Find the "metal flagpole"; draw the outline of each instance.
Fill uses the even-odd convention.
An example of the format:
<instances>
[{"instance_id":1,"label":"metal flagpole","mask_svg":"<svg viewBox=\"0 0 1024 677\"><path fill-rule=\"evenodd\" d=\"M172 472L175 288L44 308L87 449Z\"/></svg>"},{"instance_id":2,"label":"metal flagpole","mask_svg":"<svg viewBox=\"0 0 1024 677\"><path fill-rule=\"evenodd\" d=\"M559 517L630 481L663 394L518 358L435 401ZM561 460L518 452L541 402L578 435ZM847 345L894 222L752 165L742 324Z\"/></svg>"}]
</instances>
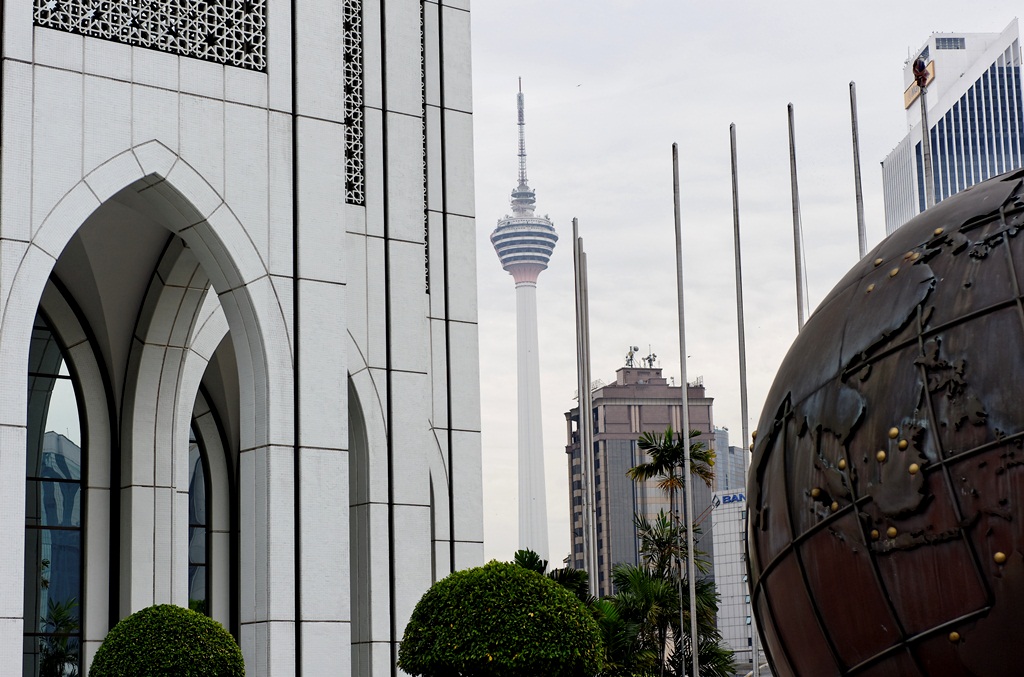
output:
<instances>
[{"instance_id":1,"label":"metal flagpole","mask_svg":"<svg viewBox=\"0 0 1024 677\"><path fill-rule=\"evenodd\" d=\"M788 112L789 143L790 157L792 205L793 218L796 285L798 329L802 330L805 320L805 289L803 263L802 229L797 174L794 122L794 110L793 103L788 103Z\"/></svg>"},{"instance_id":2,"label":"metal flagpole","mask_svg":"<svg viewBox=\"0 0 1024 677\"><path fill-rule=\"evenodd\" d=\"M861 167L859 149L859 137L855 82L849 82L850 94L852 138L854 169L858 234L859 258L863 259L866 254L866 238L863 195L861 177Z\"/></svg>"},{"instance_id":3,"label":"metal flagpole","mask_svg":"<svg viewBox=\"0 0 1024 677\"><path fill-rule=\"evenodd\" d=\"M679 180L678 146L672 143L673 175L674 215L676 254L676 274L678 311L682 406L682 429L680 433L684 447L684 474L686 510L685 512L687 540L687 574L689 589L690 634L692 665L691 677L699 677L698 638L698 626L696 608L696 595L693 530L693 499L688 404L688 384L686 370L685 328L680 195ZM680 633L683 629L682 605L680 603ZM680 579L680 597L682 593L682 583Z\"/></svg>"},{"instance_id":4,"label":"metal flagpole","mask_svg":"<svg viewBox=\"0 0 1024 677\"><path fill-rule=\"evenodd\" d=\"M590 354L589 291L588 258L583 245L583 238L579 237L581 267L582 295L582 315L585 356L584 365L584 375L585 381L584 396L586 416L586 463L591 480L587 486L588 497L592 508L589 530L589 540L590 546L588 554L592 569L595 573L592 588L596 597L599 589L599 561L596 526L596 469L594 457L592 381Z\"/></svg>"},{"instance_id":5,"label":"metal flagpole","mask_svg":"<svg viewBox=\"0 0 1024 677\"><path fill-rule=\"evenodd\" d=\"M740 387L741 421L742 438L741 445L744 461L744 478L749 474L749 453L747 448L749 436L749 415L747 393L745 334L740 235L736 134L735 123L730 125L730 141L735 262L738 344ZM753 677L759 677L759 639L752 610L748 609L751 620L752 657ZM747 526L744 522L744 534Z\"/></svg>"},{"instance_id":6,"label":"metal flagpole","mask_svg":"<svg viewBox=\"0 0 1024 677\"><path fill-rule=\"evenodd\" d=\"M592 431L590 416L589 342L586 281L585 272L586 263L582 239L578 234L578 220L573 218L573 247L575 282L578 386L578 425L582 497L582 522L584 546L584 569L588 572L590 594L597 596L598 573L596 569L596 558L593 554L596 543L592 536L595 511L591 499L593 478L592 455Z\"/></svg>"},{"instance_id":7,"label":"metal flagpole","mask_svg":"<svg viewBox=\"0 0 1024 677\"><path fill-rule=\"evenodd\" d=\"M922 161L924 172L925 197L926 209L935 205L934 195L933 170L931 155L930 134L927 113L927 88L929 72L923 60L919 58L915 62L913 68L915 81L920 88L920 105L922 124Z\"/></svg>"}]
</instances>

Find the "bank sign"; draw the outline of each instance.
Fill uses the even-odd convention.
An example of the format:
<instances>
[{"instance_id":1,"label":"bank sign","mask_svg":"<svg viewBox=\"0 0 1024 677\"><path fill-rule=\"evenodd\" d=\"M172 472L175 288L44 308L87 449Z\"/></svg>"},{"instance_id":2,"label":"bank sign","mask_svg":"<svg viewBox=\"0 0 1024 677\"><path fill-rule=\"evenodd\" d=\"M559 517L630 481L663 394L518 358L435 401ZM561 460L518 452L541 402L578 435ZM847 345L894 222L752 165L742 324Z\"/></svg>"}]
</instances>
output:
<instances>
[{"instance_id":1,"label":"bank sign","mask_svg":"<svg viewBox=\"0 0 1024 677\"><path fill-rule=\"evenodd\" d=\"M745 495L741 492L733 492L735 493L723 494L715 494L713 501L713 507L717 508L721 505L738 504L745 503Z\"/></svg>"}]
</instances>

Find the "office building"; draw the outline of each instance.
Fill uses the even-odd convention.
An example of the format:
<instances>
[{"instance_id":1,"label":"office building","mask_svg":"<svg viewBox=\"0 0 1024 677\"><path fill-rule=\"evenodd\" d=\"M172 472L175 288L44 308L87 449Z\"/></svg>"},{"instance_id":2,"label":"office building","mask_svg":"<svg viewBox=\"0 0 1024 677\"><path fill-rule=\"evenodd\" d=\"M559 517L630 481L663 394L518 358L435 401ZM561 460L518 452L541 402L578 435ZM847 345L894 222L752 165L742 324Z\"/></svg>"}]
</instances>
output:
<instances>
[{"instance_id":1,"label":"office building","mask_svg":"<svg viewBox=\"0 0 1024 677\"><path fill-rule=\"evenodd\" d=\"M1022 159L1022 138L1024 134L1024 104L1022 100L1021 59L1018 24L1015 18L1001 33L933 33L921 48L912 53L904 65L904 101L907 117L908 134L882 162L886 229L887 235L925 209L926 201L919 86L914 83L913 64L919 59L925 63L932 78L926 89L934 203L997 174L1024 166Z\"/></svg>"},{"instance_id":2,"label":"office building","mask_svg":"<svg viewBox=\"0 0 1024 677\"><path fill-rule=\"evenodd\" d=\"M745 545L747 509L745 488L741 486L731 490L716 492L713 497L711 519L713 526L715 549L714 567L716 587L720 597L717 624L724 642L734 653L739 669L737 674L744 675L749 673L754 642Z\"/></svg>"},{"instance_id":3,"label":"office building","mask_svg":"<svg viewBox=\"0 0 1024 677\"><path fill-rule=\"evenodd\" d=\"M519 547L535 551L542 559L548 560L548 541L541 405L539 351L537 320L537 278L546 269L558 238L550 218L536 215L536 193L528 184L526 164L524 98L521 87L517 96L519 141L518 164L518 182L511 199L512 214L500 219L490 238L503 268L514 278L516 295L518 418Z\"/></svg>"},{"instance_id":4,"label":"office building","mask_svg":"<svg viewBox=\"0 0 1024 677\"><path fill-rule=\"evenodd\" d=\"M719 492L728 492L736 490L743 491L746 484L746 459L749 452L741 448L729 445L729 430L725 428L715 428L714 433L714 449L716 453L715 464L715 490Z\"/></svg>"},{"instance_id":5,"label":"office building","mask_svg":"<svg viewBox=\"0 0 1024 677\"><path fill-rule=\"evenodd\" d=\"M121 0L36 0L3 4L0 133L0 390L0 524L7 550L0 562L0 674L37 677L51 638L52 605L60 605L79 622L67 632L73 654L57 674L86 674L97 647L117 620L152 604L192 605L224 624L238 639L251 677L323 674L392 676L400 637L414 605L433 581L456 569L483 563L469 17L468 2L366 2L355 0L148 2Z\"/></svg>"},{"instance_id":6,"label":"office building","mask_svg":"<svg viewBox=\"0 0 1024 677\"><path fill-rule=\"evenodd\" d=\"M566 413L568 441L566 448L568 468L573 551L570 556L570 565L584 569L584 492L590 490L595 502L593 516L596 531L597 589L600 596L613 593L611 570L618 563L640 564L634 514L641 514L652 520L662 510L669 512L669 499L666 491L658 487L656 479L636 483L625 474L629 469L650 460L636 442L643 432L664 433L669 425L675 432L682 429L682 392L679 386L669 384L660 367L653 367L653 359L644 358L645 367L631 364L617 370L615 383L597 386L593 391L593 410L590 417L594 432L594 474L592 487L585 487L579 436L579 408ZM703 384L699 379L688 387L690 429L703 432L698 440L709 446L713 444L712 398L706 396ZM702 531L695 535L695 546L713 561L714 551L710 514L712 489L695 478L693 483L695 521Z\"/></svg>"}]
</instances>

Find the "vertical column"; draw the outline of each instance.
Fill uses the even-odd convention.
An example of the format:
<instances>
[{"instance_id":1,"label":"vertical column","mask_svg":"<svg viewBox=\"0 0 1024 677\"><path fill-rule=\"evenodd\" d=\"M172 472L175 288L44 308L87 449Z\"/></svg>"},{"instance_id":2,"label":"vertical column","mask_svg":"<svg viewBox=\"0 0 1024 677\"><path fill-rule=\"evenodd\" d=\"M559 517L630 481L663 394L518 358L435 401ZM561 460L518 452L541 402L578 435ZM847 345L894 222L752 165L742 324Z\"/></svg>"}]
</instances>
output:
<instances>
[{"instance_id":1,"label":"vertical column","mask_svg":"<svg viewBox=\"0 0 1024 677\"><path fill-rule=\"evenodd\" d=\"M312 675L326 666L350 666L351 628L350 617L348 384L344 337L346 333L345 206L346 187L345 66L345 6L335 0L294 1L293 163L294 291L293 301L296 380L294 391L296 442L294 450L296 558L296 672Z\"/></svg>"}]
</instances>

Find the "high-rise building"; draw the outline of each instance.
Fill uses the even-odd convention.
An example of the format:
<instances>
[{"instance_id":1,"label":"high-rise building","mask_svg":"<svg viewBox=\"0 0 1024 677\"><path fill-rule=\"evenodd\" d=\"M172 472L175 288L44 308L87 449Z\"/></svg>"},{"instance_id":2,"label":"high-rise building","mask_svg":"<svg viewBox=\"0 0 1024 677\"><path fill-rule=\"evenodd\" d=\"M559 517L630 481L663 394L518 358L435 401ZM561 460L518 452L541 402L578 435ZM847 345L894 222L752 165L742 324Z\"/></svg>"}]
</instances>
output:
<instances>
[{"instance_id":1,"label":"high-rise building","mask_svg":"<svg viewBox=\"0 0 1024 677\"><path fill-rule=\"evenodd\" d=\"M729 444L729 431L725 428L715 428L714 433L714 449L716 453L715 464L715 490L721 492L726 492L734 490L742 491L746 483L746 450Z\"/></svg>"},{"instance_id":2,"label":"high-rise building","mask_svg":"<svg viewBox=\"0 0 1024 677\"><path fill-rule=\"evenodd\" d=\"M547 266L558 238L550 218L535 214L536 193L528 184L526 165L524 99L521 87L517 96L519 137L518 154L519 165L518 183L511 195L512 214L500 219L490 238L502 265L515 280L517 315L518 441L519 503L519 545L531 550L548 560L548 536L544 471L536 292L538 276Z\"/></svg>"},{"instance_id":3,"label":"high-rise building","mask_svg":"<svg viewBox=\"0 0 1024 677\"><path fill-rule=\"evenodd\" d=\"M615 382L593 389L593 409L589 418L594 432L594 477L586 480L581 461L578 407L566 413L568 429L567 452L573 549L568 562L576 568L585 568L584 547L584 493L589 491L594 500L597 564L596 578L598 594L603 596L614 592L611 579L612 568L619 563L639 564L638 537L634 522L635 513L653 519L662 510L669 512L669 499L665 490L658 487L656 479L638 483L626 476L629 469L651 459L637 445L638 438L645 432L664 433L669 425L675 432L682 429L682 394L680 386L670 385L659 367L630 365L617 370ZM712 398L707 397L702 383L699 379L688 387L690 429L701 431L700 441L709 446L713 444ZM696 478L693 483L695 521L702 528L695 541L695 547L713 560L714 550L710 513L712 490ZM583 487L583 481L593 481L593 487Z\"/></svg>"},{"instance_id":4,"label":"high-rise building","mask_svg":"<svg viewBox=\"0 0 1024 677\"><path fill-rule=\"evenodd\" d=\"M743 485L730 490L716 492L713 498L712 522L715 548L714 568L716 588L720 598L717 619L717 626L725 643L734 651L739 670L737 674L749 674L754 640L746 558L745 540L747 516L746 492Z\"/></svg>"},{"instance_id":5,"label":"high-rise building","mask_svg":"<svg viewBox=\"0 0 1024 677\"><path fill-rule=\"evenodd\" d=\"M890 233L926 208L920 101L921 90L915 82L913 67L919 58L933 77L926 90L934 202L938 201L993 176L1022 166L1022 138L1024 134L1024 105L1022 101L1021 61L1018 24L1016 18L1000 33L934 33L904 64L904 101L909 132L882 162L886 231Z\"/></svg>"}]
</instances>

